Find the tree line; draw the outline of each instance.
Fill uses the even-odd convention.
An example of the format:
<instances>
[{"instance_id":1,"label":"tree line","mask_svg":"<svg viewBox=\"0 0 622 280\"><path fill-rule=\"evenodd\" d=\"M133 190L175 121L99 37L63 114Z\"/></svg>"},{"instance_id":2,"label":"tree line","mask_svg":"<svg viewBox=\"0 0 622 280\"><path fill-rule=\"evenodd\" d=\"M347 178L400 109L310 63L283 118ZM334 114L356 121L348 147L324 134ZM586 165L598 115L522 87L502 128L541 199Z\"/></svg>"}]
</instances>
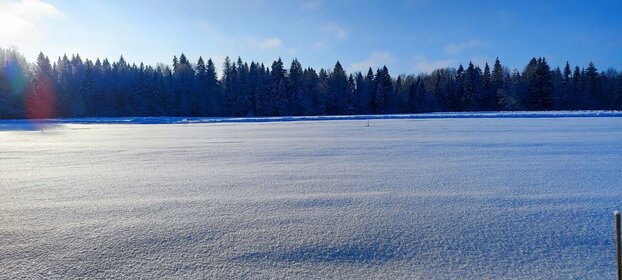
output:
<instances>
[{"instance_id":1,"label":"tree line","mask_svg":"<svg viewBox=\"0 0 622 280\"><path fill-rule=\"evenodd\" d=\"M483 69L471 62L465 67L436 69L430 73L391 76L387 67L361 72L347 73L338 61L332 69L316 69L305 67L295 58L287 68L280 58L267 67L260 62L225 59L220 77L212 60L205 61L200 57L194 64L183 54L173 58L172 65L159 64L155 66L130 64L122 56L116 61L83 59L78 55L60 57L53 62L41 52L35 63L29 64L19 52L13 49L0 49L0 119L36 118L152 116L226 116L230 117L365 114L417 113L451 111L546 110L622 110L622 74L611 68L599 72L592 63L585 67L565 65L551 69L545 58L532 58L522 71L507 69L497 58L491 68L486 62Z\"/></svg>"}]
</instances>

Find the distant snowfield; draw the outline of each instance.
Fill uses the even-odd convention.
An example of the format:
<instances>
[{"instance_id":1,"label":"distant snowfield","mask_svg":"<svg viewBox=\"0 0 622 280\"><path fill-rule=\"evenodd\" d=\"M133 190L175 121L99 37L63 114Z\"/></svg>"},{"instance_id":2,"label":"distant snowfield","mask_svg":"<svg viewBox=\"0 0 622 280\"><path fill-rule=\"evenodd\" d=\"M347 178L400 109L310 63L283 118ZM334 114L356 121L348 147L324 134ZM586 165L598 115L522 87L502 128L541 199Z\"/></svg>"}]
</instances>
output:
<instances>
[{"instance_id":1,"label":"distant snowfield","mask_svg":"<svg viewBox=\"0 0 622 280\"><path fill-rule=\"evenodd\" d=\"M486 116L430 118L372 119L340 119L204 123L204 119L173 120L167 124L124 125L114 121L55 120L62 125L49 130L0 131L0 279L145 278L217 279L228 278L374 279L615 279L615 243L612 211L622 209L622 120L617 112L550 112L545 116L533 114L509 116L504 113L472 113ZM1 129L21 129L19 121L0 121ZM136 120L125 123L146 123Z\"/></svg>"},{"instance_id":2,"label":"distant snowfield","mask_svg":"<svg viewBox=\"0 0 622 280\"><path fill-rule=\"evenodd\" d=\"M278 122L301 121L323 121L346 120L378 120L401 119L438 119L461 118L566 118L589 117L622 117L622 111L593 111L542 111L532 112L528 111L488 112L452 112L409 114L377 115L348 115L326 116L295 116L273 117L249 117L245 118L241 117L130 117L108 118L77 118L55 119L38 120L34 121L28 120L0 120L0 131L5 130L38 130L41 125L46 126L52 126L66 124L179 124L202 123L229 123L252 122Z\"/></svg>"}]
</instances>

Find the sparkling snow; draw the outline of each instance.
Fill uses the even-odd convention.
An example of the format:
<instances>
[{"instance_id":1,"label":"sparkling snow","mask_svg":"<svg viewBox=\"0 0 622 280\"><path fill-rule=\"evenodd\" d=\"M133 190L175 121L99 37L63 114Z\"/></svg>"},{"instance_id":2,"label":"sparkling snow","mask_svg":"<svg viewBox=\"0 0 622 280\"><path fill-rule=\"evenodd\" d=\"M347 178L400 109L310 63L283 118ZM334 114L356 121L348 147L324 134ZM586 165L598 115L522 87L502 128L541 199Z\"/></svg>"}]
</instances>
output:
<instances>
[{"instance_id":1,"label":"sparkling snow","mask_svg":"<svg viewBox=\"0 0 622 280\"><path fill-rule=\"evenodd\" d=\"M0 279L145 278L219 279L223 278L482 279L614 279L615 271L613 210L622 209L622 117L558 117L552 115L537 117L388 119L358 120L217 123L179 124L97 124L75 121L46 130L0 131ZM0 126L21 128L12 121L3 121Z\"/></svg>"}]
</instances>

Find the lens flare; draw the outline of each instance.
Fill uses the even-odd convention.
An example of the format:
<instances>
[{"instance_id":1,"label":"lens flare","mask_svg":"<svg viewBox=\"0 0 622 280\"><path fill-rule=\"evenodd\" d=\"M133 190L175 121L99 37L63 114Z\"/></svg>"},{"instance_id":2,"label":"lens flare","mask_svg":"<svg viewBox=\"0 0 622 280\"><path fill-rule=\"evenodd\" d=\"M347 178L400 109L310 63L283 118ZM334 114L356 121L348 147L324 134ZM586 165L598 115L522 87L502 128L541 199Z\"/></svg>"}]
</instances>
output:
<instances>
[{"instance_id":1,"label":"lens flare","mask_svg":"<svg viewBox=\"0 0 622 280\"><path fill-rule=\"evenodd\" d=\"M43 75L36 78L30 86L25 98L25 105L27 117L33 121L42 122L46 119L48 119L56 117L56 97L55 88L52 79L47 76Z\"/></svg>"},{"instance_id":2,"label":"lens flare","mask_svg":"<svg viewBox=\"0 0 622 280\"><path fill-rule=\"evenodd\" d=\"M28 85L28 82L25 73L25 71L21 65L13 58L9 57L5 67L5 77L7 78L11 93L12 92L15 94L22 94Z\"/></svg>"}]
</instances>

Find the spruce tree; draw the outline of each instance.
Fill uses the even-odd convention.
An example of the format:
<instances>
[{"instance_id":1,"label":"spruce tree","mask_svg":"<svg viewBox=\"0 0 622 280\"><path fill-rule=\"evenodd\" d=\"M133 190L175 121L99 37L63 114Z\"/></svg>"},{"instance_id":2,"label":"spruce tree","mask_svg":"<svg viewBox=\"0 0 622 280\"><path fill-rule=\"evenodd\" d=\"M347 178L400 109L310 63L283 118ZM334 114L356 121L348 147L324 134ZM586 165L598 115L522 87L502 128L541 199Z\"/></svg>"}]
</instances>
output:
<instances>
[{"instance_id":1,"label":"spruce tree","mask_svg":"<svg viewBox=\"0 0 622 280\"><path fill-rule=\"evenodd\" d=\"M354 102L355 102L355 95L356 89L354 77L351 73L348 78L348 88L346 94L345 103L344 114L349 115L351 115L356 114Z\"/></svg>"},{"instance_id":2,"label":"spruce tree","mask_svg":"<svg viewBox=\"0 0 622 280\"><path fill-rule=\"evenodd\" d=\"M48 58L41 53L38 56L33 81L31 86L26 95L25 100L27 117L31 119L43 119L56 117L56 86L52 76L52 67Z\"/></svg>"},{"instance_id":3,"label":"spruce tree","mask_svg":"<svg viewBox=\"0 0 622 280\"><path fill-rule=\"evenodd\" d=\"M496 103L495 97L495 93L492 88L492 79L491 75L490 68L486 61L482 77L482 98L481 102L480 109L488 111L496 109L495 103Z\"/></svg>"},{"instance_id":4,"label":"spruce tree","mask_svg":"<svg viewBox=\"0 0 622 280\"><path fill-rule=\"evenodd\" d=\"M343 114L346 106L346 98L348 94L349 89L348 78L345 71L342 67L338 60L329 76L329 84L328 92L330 96L327 106L327 114Z\"/></svg>"}]
</instances>

